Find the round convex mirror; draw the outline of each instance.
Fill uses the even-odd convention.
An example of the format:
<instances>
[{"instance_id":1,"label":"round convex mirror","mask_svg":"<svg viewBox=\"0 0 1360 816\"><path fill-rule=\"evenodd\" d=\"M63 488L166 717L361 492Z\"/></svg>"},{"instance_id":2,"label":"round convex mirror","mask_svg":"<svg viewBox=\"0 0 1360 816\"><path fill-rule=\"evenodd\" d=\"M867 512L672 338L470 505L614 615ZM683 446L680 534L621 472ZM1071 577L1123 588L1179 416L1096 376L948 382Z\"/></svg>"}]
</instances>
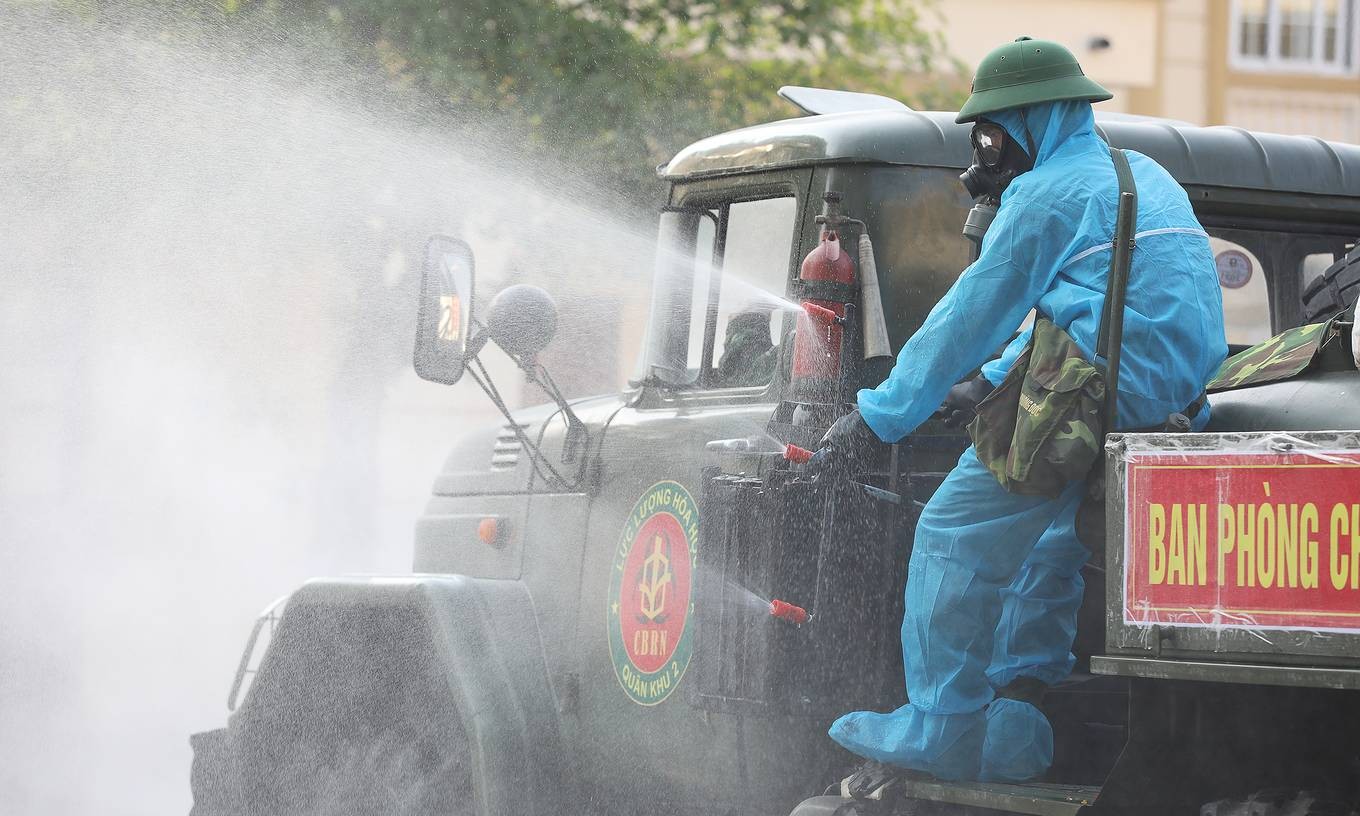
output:
<instances>
[{"instance_id":1,"label":"round convex mirror","mask_svg":"<svg viewBox=\"0 0 1360 816\"><path fill-rule=\"evenodd\" d=\"M554 336L557 324L557 310L551 296L542 288L526 284L516 284L503 290L491 301L486 320L487 333L503 350L512 355L533 355L545 348Z\"/></svg>"}]
</instances>

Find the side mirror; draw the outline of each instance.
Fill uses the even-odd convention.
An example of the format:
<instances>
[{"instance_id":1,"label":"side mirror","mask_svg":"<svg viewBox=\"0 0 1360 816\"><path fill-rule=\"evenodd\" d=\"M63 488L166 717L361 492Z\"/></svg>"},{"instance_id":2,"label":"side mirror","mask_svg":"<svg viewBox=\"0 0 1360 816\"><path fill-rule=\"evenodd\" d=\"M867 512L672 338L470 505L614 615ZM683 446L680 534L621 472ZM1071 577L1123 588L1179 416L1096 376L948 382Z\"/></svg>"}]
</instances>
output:
<instances>
[{"instance_id":1,"label":"side mirror","mask_svg":"<svg viewBox=\"0 0 1360 816\"><path fill-rule=\"evenodd\" d=\"M454 384L462 377L471 325L475 270L473 252L464 241L436 234L428 240L423 266L414 354L414 368L422 379L445 384Z\"/></svg>"}]
</instances>

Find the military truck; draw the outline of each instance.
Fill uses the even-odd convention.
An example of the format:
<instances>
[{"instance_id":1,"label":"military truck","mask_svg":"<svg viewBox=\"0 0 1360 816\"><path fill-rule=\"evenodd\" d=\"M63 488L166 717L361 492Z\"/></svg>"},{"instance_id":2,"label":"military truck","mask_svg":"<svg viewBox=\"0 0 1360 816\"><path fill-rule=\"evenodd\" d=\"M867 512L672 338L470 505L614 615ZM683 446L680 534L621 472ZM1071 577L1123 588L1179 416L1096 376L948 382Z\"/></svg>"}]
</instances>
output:
<instances>
[{"instance_id":1,"label":"military truck","mask_svg":"<svg viewBox=\"0 0 1360 816\"><path fill-rule=\"evenodd\" d=\"M964 433L932 420L858 474L809 480L786 445L808 448L892 362L866 344L900 348L975 253L960 231L972 203L958 177L970 161L969 131L946 112L920 112L865 94L785 89L808 115L713 136L687 147L657 171L666 189L648 329L636 377L622 393L566 401L536 358L557 318L544 293L519 286L476 308L472 250L455 238L432 238L425 265L415 366L433 381L475 380L505 412L505 424L465 431L452 447L417 526L411 575L312 579L263 615L241 660L225 728L193 736L195 813L742 814L956 813L1351 813L1360 794L1360 519L1359 502L1360 388L1346 311L1360 285L1360 148L1312 139L1098 114L1101 137L1157 159L1185 188L1215 247L1233 351L1310 321L1326 321L1316 351L1280 381L1215 393L1209 434L1111 436L1106 537L1087 568L1074 675L1041 701L1055 728L1056 760L1045 780L1025 785L941 782L909 775L854 789L845 782L858 761L825 737L831 719L853 709L891 710L906 701L898 629L915 517L968 442ZM1300 533L1279 561L1280 582L1237 590L1230 577L1259 573L1272 542L1242 569L1243 527L1235 528L1238 554L1205 556L1230 510L1208 527L1204 510L1223 504L1272 527ZM545 406L510 412L479 358L494 342L555 399ZM1331 594L1306 611L1309 576ZM806 610L804 615L769 615L773 600ZM1279 468L1272 480L1248 468Z\"/></svg>"}]
</instances>

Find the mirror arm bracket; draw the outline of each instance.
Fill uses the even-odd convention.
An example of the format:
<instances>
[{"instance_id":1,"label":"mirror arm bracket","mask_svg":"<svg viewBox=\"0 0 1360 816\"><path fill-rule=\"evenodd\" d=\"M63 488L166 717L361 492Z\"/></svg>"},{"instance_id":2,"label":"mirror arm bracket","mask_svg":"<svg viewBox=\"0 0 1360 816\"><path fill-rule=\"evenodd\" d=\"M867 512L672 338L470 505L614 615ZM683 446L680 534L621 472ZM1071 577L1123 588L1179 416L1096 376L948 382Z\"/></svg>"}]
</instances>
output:
<instances>
[{"instance_id":1,"label":"mirror arm bracket","mask_svg":"<svg viewBox=\"0 0 1360 816\"><path fill-rule=\"evenodd\" d=\"M484 326L474 317L468 335L465 356L466 359L472 359L477 357L480 352L485 346L489 338Z\"/></svg>"},{"instance_id":2,"label":"mirror arm bracket","mask_svg":"<svg viewBox=\"0 0 1360 816\"><path fill-rule=\"evenodd\" d=\"M564 439L562 458L565 463L575 463L578 451L588 448L589 442L589 434L585 426L569 407L562 405L568 424L568 429Z\"/></svg>"},{"instance_id":3,"label":"mirror arm bracket","mask_svg":"<svg viewBox=\"0 0 1360 816\"><path fill-rule=\"evenodd\" d=\"M569 464L577 462L578 453L589 450L590 437L588 429L571 407L545 369L530 355L511 355L528 380L542 388L559 408L567 425L567 430L563 442L562 461ZM585 464L583 459L581 465L584 470Z\"/></svg>"}]
</instances>

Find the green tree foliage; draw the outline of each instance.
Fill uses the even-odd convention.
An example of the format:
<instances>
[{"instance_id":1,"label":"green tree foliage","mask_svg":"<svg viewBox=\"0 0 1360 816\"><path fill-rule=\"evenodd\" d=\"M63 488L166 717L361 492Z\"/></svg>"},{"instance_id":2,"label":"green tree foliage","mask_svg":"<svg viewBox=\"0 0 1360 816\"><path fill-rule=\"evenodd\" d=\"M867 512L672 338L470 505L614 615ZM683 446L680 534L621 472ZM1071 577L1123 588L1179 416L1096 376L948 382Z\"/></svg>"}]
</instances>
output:
<instances>
[{"instance_id":1,"label":"green tree foliage","mask_svg":"<svg viewBox=\"0 0 1360 816\"><path fill-rule=\"evenodd\" d=\"M394 82L423 89L460 114L490 117L519 143L541 153L573 156L611 187L636 193L655 165L692 140L722 130L794 115L793 109L774 95L780 84L803 84L875 92L930 106L957 102L958 76L937 38L921 24L922 0L710 0L562 0L284 0L276 6L240 5L238 15L271 8L285 18L299 11L326 22L342 38L379 63Z\"/></svg>"}]
</instances>

